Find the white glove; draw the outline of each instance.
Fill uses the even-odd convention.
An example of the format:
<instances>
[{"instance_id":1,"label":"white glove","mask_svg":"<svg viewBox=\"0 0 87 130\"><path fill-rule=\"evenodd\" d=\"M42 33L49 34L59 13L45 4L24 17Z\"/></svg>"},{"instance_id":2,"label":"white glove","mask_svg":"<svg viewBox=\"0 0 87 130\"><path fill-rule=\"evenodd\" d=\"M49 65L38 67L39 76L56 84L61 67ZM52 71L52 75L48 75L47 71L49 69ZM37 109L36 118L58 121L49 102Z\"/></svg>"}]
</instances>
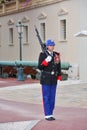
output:
<instances>
[{"instance_id":1,"label":"white glove","mask_svg":"<svg viewBox=\"0 0 87 130\"><path fill-rule=\"evenodd\" d=\"M50 62L52 59L52 57L50 55L46 57L48 58L45 59L46 62Z\"/></svg>"},{"instance_id":2,"label":"white glove","mask_svg":"<svg viewBox=\"0 0 87 130\"><path fill-rule=\"evenodd\" d=\"M61 80L57 80L57 85L59 85L60 81Z\"/></svg>"}]
</instances>

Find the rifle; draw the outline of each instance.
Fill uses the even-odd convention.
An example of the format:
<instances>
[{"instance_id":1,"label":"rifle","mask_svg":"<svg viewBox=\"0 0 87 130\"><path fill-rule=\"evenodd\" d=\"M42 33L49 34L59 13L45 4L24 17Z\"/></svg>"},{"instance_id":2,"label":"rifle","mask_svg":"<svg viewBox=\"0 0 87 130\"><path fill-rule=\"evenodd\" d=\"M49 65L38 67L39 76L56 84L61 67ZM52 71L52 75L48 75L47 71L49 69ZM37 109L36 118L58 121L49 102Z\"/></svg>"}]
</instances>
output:
<instances>
[{"instance_id":1,"label":"rifle","mask_svg":"<svg viewBox=\"0 0 87 130\"><path fill-rule=\"evenodd\" d=\"M41 39L38 31L35 25L34 25L37 36L38 39L41 46L42 51L48 56L49 55L47 51L46 45L43 43Z\"/></svg>"}]
</instances>

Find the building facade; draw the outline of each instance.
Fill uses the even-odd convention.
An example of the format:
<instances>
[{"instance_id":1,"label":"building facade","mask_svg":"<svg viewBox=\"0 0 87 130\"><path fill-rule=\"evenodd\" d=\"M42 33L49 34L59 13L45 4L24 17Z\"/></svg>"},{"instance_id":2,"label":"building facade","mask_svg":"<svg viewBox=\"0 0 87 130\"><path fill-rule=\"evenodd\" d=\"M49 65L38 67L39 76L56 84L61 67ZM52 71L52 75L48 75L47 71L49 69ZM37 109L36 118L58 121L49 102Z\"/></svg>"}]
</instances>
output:
<instances>
[{"instance_id":1,"label":"building facade","mask_svg":"<svg viewBox=\"0 0 87 130\"><path fill-rule=\"evenodd\" d=\"M0 60L11 60L11 61L15 60L19 60L19 50L20 52L19 45L19 40L16 26L19 20L21 21L24 26L23 28L22 41L22 60L25 60L34 61L38 60L38 56L41 50L38 39L37 38L34 26L35 24L37 28L44 43L48 38L50 38L54 40L56 44L55 49L56 51L60 52L61 56L61 60L64 62L68 62L73 65L74 68L70 70L70 74L72 75L73 73L77 76L82 80L86 80L87 78L87 72L86 68L87 64L86 54L87 42L87 38L78 38L74 36L74 34L82 30L87 29L87 19L85 15L87 10L86 5L87 5L87 1L85 0L35 0L31 0L27 3L21 0L15 0L1 4L0 5Z\"/></svg>"}]
</instances>

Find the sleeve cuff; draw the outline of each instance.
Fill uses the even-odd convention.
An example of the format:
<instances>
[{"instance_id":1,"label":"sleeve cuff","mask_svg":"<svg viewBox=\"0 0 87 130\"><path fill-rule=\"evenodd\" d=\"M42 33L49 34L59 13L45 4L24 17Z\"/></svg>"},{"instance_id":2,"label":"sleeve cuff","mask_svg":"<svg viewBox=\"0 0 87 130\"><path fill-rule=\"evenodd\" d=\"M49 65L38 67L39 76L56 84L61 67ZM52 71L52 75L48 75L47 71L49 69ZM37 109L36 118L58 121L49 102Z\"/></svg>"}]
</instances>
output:
<instances>
[{"instance_id":1,"label":"sleeve cuff","mask_svg":"<svg viewBox=\"0 0 87 130\"><path fill-rule=\"evenodd\" d=\"M57 79L58 80L62 80L62 76L58 76Z\"/></svg>"},{"instance_id":2,"label":"sleeve cuff","mask_svg":"<svg viewBox=\"0 0 87 130\"><path fill-rule=\"evenodd\" d=\"M47 63L45 59L42 63L42 65L47 66L48 66L49 63L48 62Z\"/></svg>"}]
</instances>

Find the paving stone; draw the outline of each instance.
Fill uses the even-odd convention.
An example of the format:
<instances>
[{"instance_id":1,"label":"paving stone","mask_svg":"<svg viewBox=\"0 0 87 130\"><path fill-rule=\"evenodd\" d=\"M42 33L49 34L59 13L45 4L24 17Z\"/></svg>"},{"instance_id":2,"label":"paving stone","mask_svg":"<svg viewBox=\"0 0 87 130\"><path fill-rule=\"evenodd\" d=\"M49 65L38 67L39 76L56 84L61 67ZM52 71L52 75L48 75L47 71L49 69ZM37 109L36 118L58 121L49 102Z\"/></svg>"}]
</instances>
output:
<instances>
[{"instance_id":1,"label":"paving stone","mask_svg":"<svg viewBox=\"0 0 87 130\"><path fill-rule=\"evenodd\" d=\"M73 80L65 81L61 81L57 89L56 98L56 104L55 108L54 115L56 118L56 120L50 123L44 119L44 116L42 104L42 97L41 86L39 82L37 80L36 82L31 80L22 82L20 82L15 79L14 80L10 79L0 79L0 125L0 130L54 130L87 130L87 81Z\"/></svg>"}]
</instances>

